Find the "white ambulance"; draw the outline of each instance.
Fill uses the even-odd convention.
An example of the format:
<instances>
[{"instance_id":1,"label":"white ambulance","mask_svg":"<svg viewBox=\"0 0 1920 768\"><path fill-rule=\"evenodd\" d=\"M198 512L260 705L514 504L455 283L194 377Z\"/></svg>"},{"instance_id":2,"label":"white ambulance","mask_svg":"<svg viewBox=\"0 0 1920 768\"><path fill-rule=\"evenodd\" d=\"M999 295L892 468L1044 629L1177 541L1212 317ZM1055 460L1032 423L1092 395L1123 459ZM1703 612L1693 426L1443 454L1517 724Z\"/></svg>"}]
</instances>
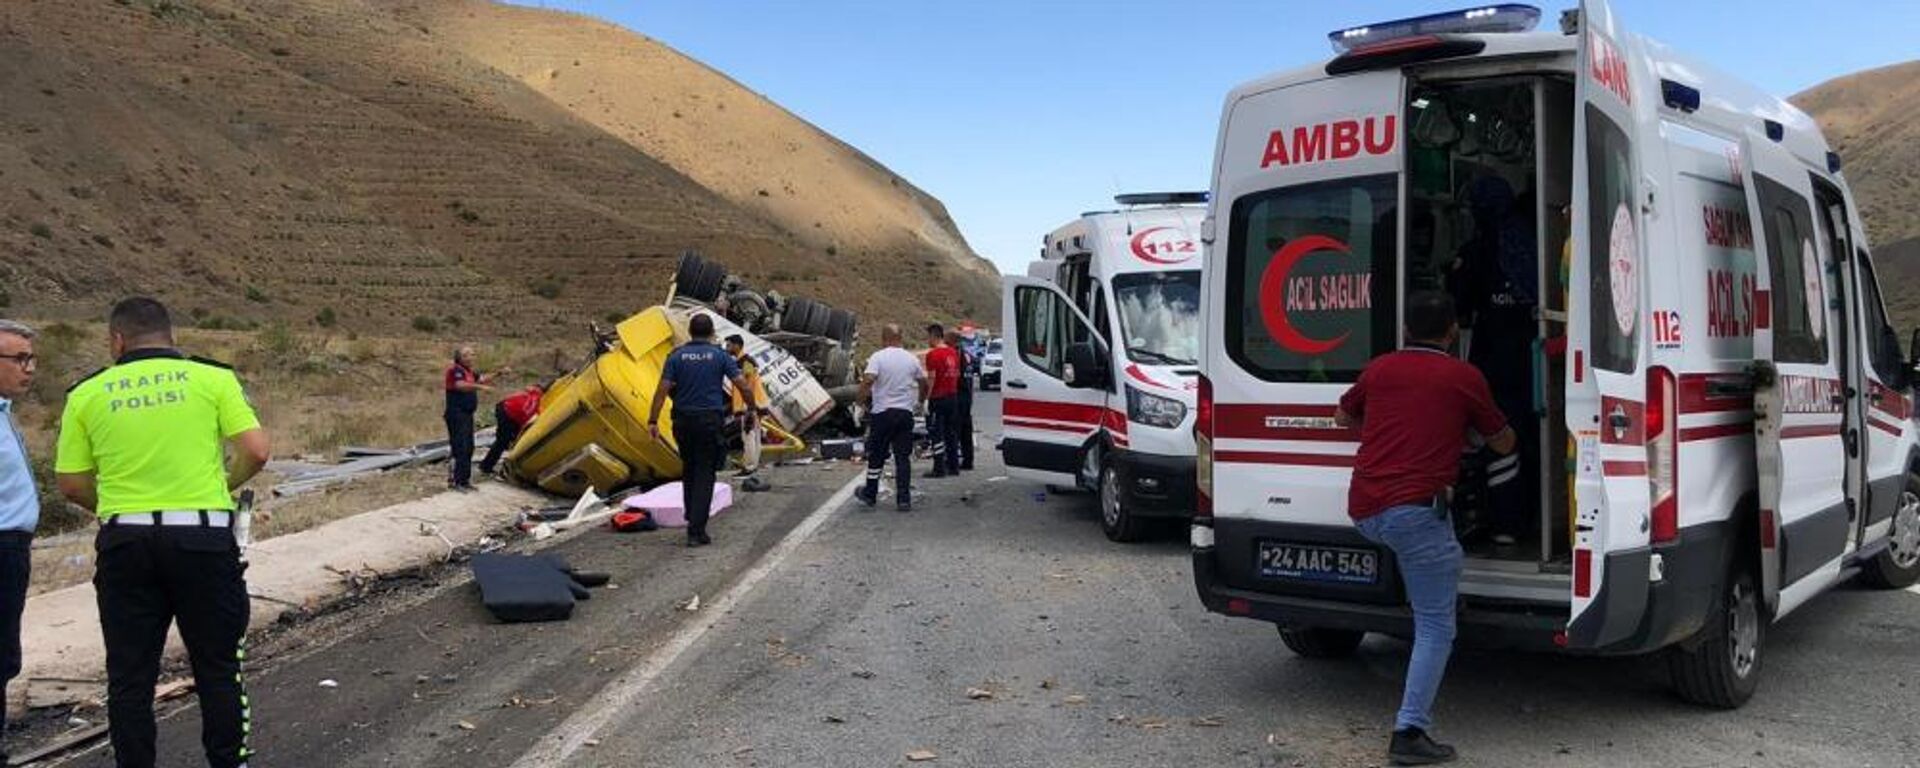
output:
<instances>
[{"instance_id":1,"label":"white ambulance","mask_svg":"<svg viewBox=\"0 0 1920 768\"><path fill-rule=\"evenodd\" d=\"M1521 430L1538 491L1520 540L1504 547L1471 536L1484 496L1455 493L1451 514L1468 550L1460 612L1462 641L1594 654L1668 653L1675 688L1685 699L1726 708L1744 703L1756 686L1768 624L1853 576L1883 588L1910 585L1920 573L1920 520L1910 367L1889 324L1853 197L1814 121L1793 106L1627 29L1602 0L1590 0L1561 18L1558 32L1535 32L1537 8L1502 5L1336 31L1333 60L1242 85L1227 97L1217 149L1209 219L1198 425L1200 505L1191 532L1196 585L1209 610L1275 622L1288 646L1308 656L1350 653L1364 633L1411 634L1395 559L1357 534L1345 509L1358 434L1333 425L1335 404L1369 360L1400 345L1403 296L1446 286L1475 233L1481 187L1515 189L1501 222L1501 256L1518 250L1526 267L1508 275L1534 301L1518 360L1503 360L1489 384L1532 400Z\"/></svg>"},{"instance_id":2,"label":"white ambulance","mask_svg":"<svg viewBox=\"0 0 1920 768\"><path fill-rule=\"evenodd\" d=\"M1103 532L1114 541L1137 541L1153 518L1188 519L1194 508L1194 448L1191 417L1197 385L1200 331L1201 250L1198 230L1205 213L1205 193L1156 193L1116 196L1122 210L1088 213L1044 236L1041 258L1030 265L1028 275L1003 278L1002 453L1010 474L1056 486L1091 489L1098 492Z\"/></svg>"}]
</instances>

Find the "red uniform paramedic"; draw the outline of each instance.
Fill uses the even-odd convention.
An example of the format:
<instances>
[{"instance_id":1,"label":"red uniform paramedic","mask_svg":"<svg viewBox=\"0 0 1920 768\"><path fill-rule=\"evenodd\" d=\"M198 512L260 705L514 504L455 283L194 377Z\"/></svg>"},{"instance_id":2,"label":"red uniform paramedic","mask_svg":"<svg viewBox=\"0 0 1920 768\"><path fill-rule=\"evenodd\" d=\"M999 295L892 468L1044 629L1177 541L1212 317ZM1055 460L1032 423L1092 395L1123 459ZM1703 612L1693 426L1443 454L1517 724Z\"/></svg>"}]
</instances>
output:
<instances>
[{"instance_id":1,"label":"red uniform paramedic","mask_svg":"<svg viewBox=\"0 0 1920 768\"><path fill-rule=\"evenodd\" d=\"M926 356L926 367L929 384L929 438L934 456L934 467L925 477L937 478L959 474L961 465L960 402L959 392L963 366L961 354L952 342L957 340L958 334L949 335L940 324L928 325L930 349Z\"/></svg>"},{"instance_id":2,"label":"red uniform paramedic","mask_svg":"<svg viewBox=\"0 0 1920 768\"><path fill-rule=\"evenodd\" d=\"M1456 477L1469 428L1500 454L1513 452L1516 440L1479 370L1448 353L1459 333L1452 301L1443 294L1426 292L1409 296L1406 309L1407 347L1373 360L1342 398L1334 419L1343 426L1358 425L1362 435L1349 495L1349 512L1362 536L1393 551L1413 613L1414 639L1403 699L1389 748L1389 757L1398 766L1437 763L1452 760L1456 751L1429 738L1431 707L1444 672L1455 634L1455 609L1463 554L1445 512L1434 500Z\"/></svg>"},{"instance_id":3,"label":"red uniform paramedic","mask_svg":"<svg viewBox=\"0 0 1920 768\"><path fill-rule=\"evenodd\" d=\"M538 385L534 385L503 399L495 406L496 430L494 440L478 468L484 476L493 474L500 458L512 445L521 433L537 414L544 389Z\"/></svg>"}]
</instances>

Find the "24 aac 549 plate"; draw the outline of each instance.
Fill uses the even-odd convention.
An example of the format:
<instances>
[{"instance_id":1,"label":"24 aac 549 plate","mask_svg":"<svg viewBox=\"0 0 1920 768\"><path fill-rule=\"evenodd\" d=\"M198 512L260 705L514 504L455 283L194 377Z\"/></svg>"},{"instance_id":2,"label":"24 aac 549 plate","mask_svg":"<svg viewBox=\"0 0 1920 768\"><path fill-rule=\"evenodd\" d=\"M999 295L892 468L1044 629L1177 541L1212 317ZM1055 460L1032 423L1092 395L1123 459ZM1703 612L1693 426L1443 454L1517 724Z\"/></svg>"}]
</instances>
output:
<instances>
[{"instance_id":1,"label":"24 aac 549 plate","mask_svg":"<svg viewBox=\"0 0 1920 768\"><path fill-rule=\"evenodd\" d=\"M1372 550L1312 544L1267 541L1260 543L1258 554L1259 573L1263 577L1349 584L1372 585L1377 582L1379 571L1379 554Z\"/></svg>"}]
</instances>

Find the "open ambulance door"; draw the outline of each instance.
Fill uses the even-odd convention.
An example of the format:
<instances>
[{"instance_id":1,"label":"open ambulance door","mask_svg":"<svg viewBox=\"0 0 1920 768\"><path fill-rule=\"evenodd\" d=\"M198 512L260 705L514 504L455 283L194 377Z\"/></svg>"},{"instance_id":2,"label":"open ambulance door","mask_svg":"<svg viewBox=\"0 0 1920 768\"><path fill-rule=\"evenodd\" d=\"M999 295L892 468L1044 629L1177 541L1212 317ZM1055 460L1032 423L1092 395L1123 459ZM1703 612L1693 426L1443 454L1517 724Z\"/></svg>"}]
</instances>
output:
<instances>
[{"instance_id":1,"label":"open ambulance door","mask_svg":"<svg viewBox=\"0 0 1920 768\"><path fill-rule=\"evenodd\" d=\"M1814 224L1809 169L1776 140L1761 132L1765 126L1754 126L1743 139L1748 206L1754 211L1756 268L1754 368L1761 591L1771 615L1782 616L1837 579L1848 542L1850 517L1846 489L1848 457L1844 439L1848 390L1839 368L1844 356L1835 344L1845 333L1832 318L1830 298L1839 296Z\"/></svg>"},{"instance_id":2,"label":"open ambulance door","mask_svg":"<svg viewBox=\"0 0 1920 768\"><path fill-rule=\"evenodd\" d=\"M1636 127L1652 123L1653 75L1636 42L1628 39L1605 0L1585 0L1580 6L1573 184L1573 244L1567 420L1577 443L1570 613L1565 642L1572 649L1600 648L1626 639L1637 627L1646 607L1651 551L1649 546L1650 500L1647 401L1654 372L1645 369L1649 311L1644 305L1645 217L1651 213L1650 186L1643 178L1644 137Z\"/></svg>"},{"instance_id":3,"label":"open ambulance door","mask_svg":"<svg viewBox=\"0 0 1920 768\"><path fill-rule=\"evenodd\" d=\"M1003 326L1008 344L1003 344L1002 455L1010 475L1071 488L1079 485L1084 453L1101 429L1109 395L1107 388L1074 388L1067 383L1075 373L1086 377L1094 372L1074 371L1068 361L1068 347L1073 343L1092 342L1101 361L1111 359L1105 342L1068 296L1052 284L1031 277L1003 276Z\"/></svg>"}]
</instances>

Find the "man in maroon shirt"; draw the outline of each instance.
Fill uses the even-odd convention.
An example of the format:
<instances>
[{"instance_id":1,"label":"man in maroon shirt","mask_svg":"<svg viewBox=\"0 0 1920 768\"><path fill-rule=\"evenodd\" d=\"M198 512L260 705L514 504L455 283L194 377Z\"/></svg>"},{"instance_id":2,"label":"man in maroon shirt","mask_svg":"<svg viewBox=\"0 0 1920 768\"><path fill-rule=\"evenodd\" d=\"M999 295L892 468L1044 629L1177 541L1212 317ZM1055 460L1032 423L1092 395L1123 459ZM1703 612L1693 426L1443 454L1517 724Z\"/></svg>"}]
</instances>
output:
<instances>
[{"instance_id":1,"label":"man in maroon shirt","mask_svg":"<svg viewBox=\"0 0 1920 768\"><path fill-rule=\"evenodd\" d=\"M1443 293L1421 292L1407 298L1407 348L1374 359L1340 400L1335 423L1360 427L1360 445L1349 493L1349 513L1363 537L1394 552L1413 613L1414 640L1403 698L1389 747L1389 758L1395 765L1421 765L1451 761L1457 755L1453 747L1436 743L1426 734L1431 725L1430 711L1448 659L1455 633L1455 607L1463 555L1449 520L1434 500L1456 477L1469 429L1502 455L1514 451L1516 440L1479 369L1448 353L1459 334L1453 302Z\"/></svg>"},{"instance_id":2,"label":"man in maroon shirt","mask_svg":"<svg viewBox=\"0 0 1920 768\"><path fill-rule=\"evenodd\" d=\"M933 442L934 458L933 469L924 477L939 478L958 474L960 470L959 389L962 372L961 356L955 346L947 343L947 335L942 325L932 324L927 327L930 348L925 361L929 386L929 439Z\"/></svg>"}]
</instances>

